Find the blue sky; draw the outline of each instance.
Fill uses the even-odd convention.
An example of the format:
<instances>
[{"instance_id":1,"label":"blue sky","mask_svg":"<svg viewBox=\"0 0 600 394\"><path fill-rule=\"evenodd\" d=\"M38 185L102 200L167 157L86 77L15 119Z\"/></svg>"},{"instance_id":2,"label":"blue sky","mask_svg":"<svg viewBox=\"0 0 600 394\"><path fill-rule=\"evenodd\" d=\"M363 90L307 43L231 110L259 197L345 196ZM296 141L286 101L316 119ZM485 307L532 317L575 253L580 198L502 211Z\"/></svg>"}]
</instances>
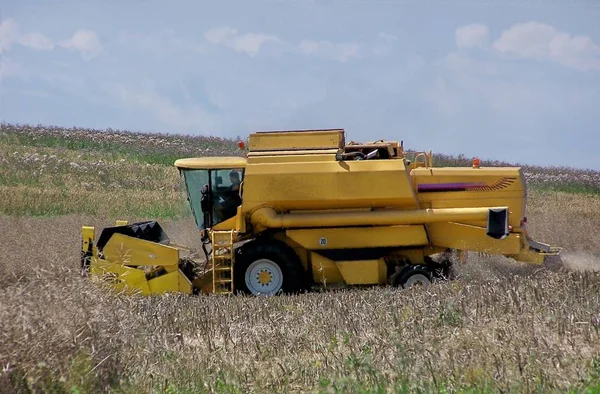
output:
<instances>
[{"instance_id":1,"label":"blue sky","mask_svg":"<svg viewBox=\"0 0 600 394\"><path fill-rule=\"evenodd\" d=\"M430 0L230 0L210 1L102 0L5 0L2 6L1 49L2 103L0 116L4 122L124 129L136 131L231 136L244 136L253 131L316 128L345 128L349 140L365 141L379 139L403 140L407 148L504 160L526 164L563 165L600 170L600 22L600 2L593 0Z\"/></svg>"}]
</instances>

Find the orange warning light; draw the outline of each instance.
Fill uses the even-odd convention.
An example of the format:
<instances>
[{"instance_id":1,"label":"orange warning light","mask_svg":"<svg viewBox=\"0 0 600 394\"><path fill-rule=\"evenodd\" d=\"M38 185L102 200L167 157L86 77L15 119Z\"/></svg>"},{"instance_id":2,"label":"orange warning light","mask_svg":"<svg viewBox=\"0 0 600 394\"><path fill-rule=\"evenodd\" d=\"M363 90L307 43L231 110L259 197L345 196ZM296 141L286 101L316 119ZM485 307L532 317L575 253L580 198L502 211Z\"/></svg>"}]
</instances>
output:
<instances>
[{"instance_id":1,"label":"orange warning light","mask_svg":"<svg viewBox=\"0 0 600 394\"><path fill-rule=\"evenodd\" d=\"M238 146L240 150L244 150L245 149L245 145L244 141L239 141L238 144Z\"/></svg>"},{"instance_id":2,"label":"orange warning light","mask_svg":"<svg viewBox=\"0 0 600 394\"><path fill-rule=\"evenodd\" d=\"M472 162L473 168L480 168L480 159L476 157L476 158L473 159L473 164Z\"/></svg>"}]
</instances>

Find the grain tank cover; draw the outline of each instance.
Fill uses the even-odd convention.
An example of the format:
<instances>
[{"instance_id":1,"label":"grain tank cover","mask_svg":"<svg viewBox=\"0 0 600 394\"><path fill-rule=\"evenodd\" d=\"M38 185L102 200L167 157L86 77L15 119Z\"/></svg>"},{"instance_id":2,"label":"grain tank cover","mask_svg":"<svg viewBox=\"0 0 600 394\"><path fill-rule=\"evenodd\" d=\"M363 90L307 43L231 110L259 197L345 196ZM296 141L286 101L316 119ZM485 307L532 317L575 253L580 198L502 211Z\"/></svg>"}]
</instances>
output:
<instances>
[{"instance_id":1,"label":"grain tank cover","mask_svg":"<svg viewBox=\"0 0 600 394\"><path fill-rule=\"evenodd\" d=\"M301 130L279 131L256 132L249 136L249 152L286 151L317 150L335 150L342 149L345 144L345 133L344 129L325 129L321 130Z\"/></svg>"}]
</instances>

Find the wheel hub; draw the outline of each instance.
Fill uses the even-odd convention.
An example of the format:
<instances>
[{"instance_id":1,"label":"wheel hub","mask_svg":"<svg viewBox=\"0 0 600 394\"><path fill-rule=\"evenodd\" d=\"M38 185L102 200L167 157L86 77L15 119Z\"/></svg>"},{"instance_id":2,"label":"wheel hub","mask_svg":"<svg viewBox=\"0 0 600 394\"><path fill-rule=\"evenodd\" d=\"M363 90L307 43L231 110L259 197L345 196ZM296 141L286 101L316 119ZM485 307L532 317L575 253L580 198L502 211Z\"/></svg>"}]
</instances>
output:
<instances>
[{"instance_id":1,"label":"wheel hub","mask_svg":"<svg viewBox=\"0 0 600 394\"><path fill-rule=\"evenodd\" d=\"M265 269L262 270L261 269L258 275L257 274L257 279L259 283L263 286L265 286L272 282L272 276L270 272Z\"/></svg>"},{"instance_id":2,"label":"wheel hub","mask_svg":"<svg viewBox=\"0 0 600 394\"><path fill-rule=\"evenodd\" d=\"M283 284L283 274L281 269L278 264L271 260L267 259L259 259L250 264L245 273L245 282L247 287L250 292L256 295L260 294L267 295L271 295L277 293L281 288Z\"/></svg>"},{"instance_id":3,"label":"wheel hub","mask_svg":"<svg viewBox=\"0 0 600 394\"><path fill-rule=\"evenodd\" d=\"M406 281L403 287L405 288L416 287L424 287L429 285L430 281L425 275L421 273L417 273L410 276Z\"/></svg>"}]
</instances>

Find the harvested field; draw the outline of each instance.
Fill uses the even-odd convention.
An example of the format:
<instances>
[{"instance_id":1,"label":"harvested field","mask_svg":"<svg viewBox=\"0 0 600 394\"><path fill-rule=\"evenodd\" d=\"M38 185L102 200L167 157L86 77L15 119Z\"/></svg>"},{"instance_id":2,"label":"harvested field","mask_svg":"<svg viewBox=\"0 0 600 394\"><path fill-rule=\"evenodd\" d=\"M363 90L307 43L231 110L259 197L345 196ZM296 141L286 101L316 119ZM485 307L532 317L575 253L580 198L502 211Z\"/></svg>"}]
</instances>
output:
<instances>
[{"instance_id":1,"label":"harvested field","mask_svg":"<svg viewBox=\"0 0 600 394\"><path fill-rule=\"evenodd\" d=\"M467 264L459 267L459 278L454 282L403 291L388 288L318 292L292 297L253 298L249 297L180 296L130 297L115 294L78 276L81 225L110 226L116 218L135 220L158 218L169 236L176 242L198 248L198 231L187 210L176 170L161 162L166 156L149 142L133 143L120 151L105 148L103 137L88 138L92 131L78 131L71 140L58 130L19 126L3 127L0 142L0 237L0 387L9 392L78 392L174 393L309 392L585 392L600 392L600 213L600 196L592 190L598 186L598 173L578 172L581 180L567 193L555 179L553 187L532 187L528 208L529 230L535 239L564 247L569 272L551 272L502 258L470 257ZM185 141L168 153L175 156L211 152L235 152L228 141L198 138ZM552 169L540 169L538 178L551 173Z\"/></svg>"}]
</instances>

